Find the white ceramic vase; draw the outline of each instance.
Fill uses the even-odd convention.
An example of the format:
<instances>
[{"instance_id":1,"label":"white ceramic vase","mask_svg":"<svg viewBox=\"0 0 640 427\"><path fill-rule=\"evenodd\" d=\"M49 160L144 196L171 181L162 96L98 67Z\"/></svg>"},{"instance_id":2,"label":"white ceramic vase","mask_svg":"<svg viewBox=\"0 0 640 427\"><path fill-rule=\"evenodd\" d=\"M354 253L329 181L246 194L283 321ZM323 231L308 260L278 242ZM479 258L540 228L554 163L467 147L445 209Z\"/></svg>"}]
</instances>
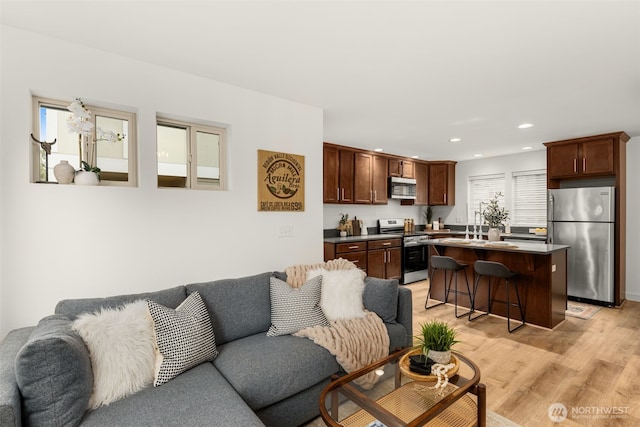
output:
<instances>
[{"instance_id":1,"label":"white ceramic vase","mask_svg":"<svg viewBox=\"0 0 640 427\"><path fill-rule=\"evenodd\" d=\"M70 184L74 179L75 171L74 167L69 164L67 160L61 160L60 163L53 167L53 172L56 179L59 184Z\"/></svg>"},{"instance_id":2,"label":"white ceramic vase","mask_svg":"<svg viewBox=\"0 0 640 427\"><path fill-rule=\"evenodd\" d=\"M75 179L74 180L75 184L80 185L98 185L100 180L96 172L82 171L77 171L75 175Z\"/></svg>"},{"instance_id":3,"label":"white ceramic vase","mask_svg":"<svg viewBox=\"0 0 640 427\"><path fill-rule=\"evenodd\" d=\"M347 232L345 230L341 230L340 232L340 236L342 237L346 237L347 236Z\"/></svg>"},{"instance_id":4,"label":"white ceramic vase","mask_svg":"<svg viewBox=\"0 0 640 427\"><path fill-rule=\"evenodd\" d=\"M500 232L499 228L489 228L488 235L488 240L491 241L499 241L500 239Z\"/></svg>"},{"instance_id":5,"label":"white ceramic vase","mask_svg":"<svg viewBox=\"0 0 640 427\"><path fill-rule=\"evenodd\" d=\"M428 350L428 352L427 357L437 363L443 364L447 364L450 362L451 358L451 351L444 351Z\"/></svg>"}]
</instances>

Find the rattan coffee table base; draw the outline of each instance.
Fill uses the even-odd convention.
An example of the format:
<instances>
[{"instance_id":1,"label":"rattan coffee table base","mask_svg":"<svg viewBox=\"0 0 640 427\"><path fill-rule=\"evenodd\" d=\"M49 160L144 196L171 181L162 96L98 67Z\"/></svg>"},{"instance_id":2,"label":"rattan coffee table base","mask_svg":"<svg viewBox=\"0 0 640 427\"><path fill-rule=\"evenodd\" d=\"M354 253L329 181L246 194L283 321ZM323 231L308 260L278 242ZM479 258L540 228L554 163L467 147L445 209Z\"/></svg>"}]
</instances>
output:
<instances>
[{"instance_id":1,"label":"rattan coffee table base","mask_svg":"<svg viewBox=\"0 0 640 427\"><path fill-rule=\"evenodd\" d=\"M412 382L408 383L379 399L377 403L404 421L408 423L424 413L434 405L435 399L435 391L431 390L416 394L413 387L433 386L429 383ZM475 402L469 395L465 395L425 425L437 427L464 427L477 425L477 407ZM376 420L373 416L364 410L361 410L339 422L341 426L348 427L365 427Z\"/></svg>"}]
</instances>

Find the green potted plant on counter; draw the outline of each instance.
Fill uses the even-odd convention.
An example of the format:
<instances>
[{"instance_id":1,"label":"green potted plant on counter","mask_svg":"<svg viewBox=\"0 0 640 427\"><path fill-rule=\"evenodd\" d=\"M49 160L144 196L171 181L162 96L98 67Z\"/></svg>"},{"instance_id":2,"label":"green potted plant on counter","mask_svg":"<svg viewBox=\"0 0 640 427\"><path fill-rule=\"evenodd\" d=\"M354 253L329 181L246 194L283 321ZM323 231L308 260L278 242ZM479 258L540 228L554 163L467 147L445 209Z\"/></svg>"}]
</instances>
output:
<instances>
[{"instance_id":1,"label":"green potted plant on counter","mask_svg":"<svg viewBox=\"0 0 640 427\"><path fill-rule=\"evenodd\" d=\"M432 206L428 205L423 212L424 217L426 221L426 229L431 231L432 227L433 210Z\"/></svg>"},{"instance_id":2,"label":"green potted plant on counter","mask_svg":"<svg viewBox=\"0 0 640 427\"><path fill-rule=\"evenodd\" d=\"M347 236L347 231L349 223L349 214L347 213L340 213L340 218L339 223L338 230L340 230L340 236L343 237Z\"/></svg>"},{"instance_id":3,"label":"green potted plant on counter","mask_svg":"<svg viewBox=\"0 0 640 427\"><path fill-rule=\"evenodd\" d=\"M420 348L425 356L437 363L444 364L448 364L451 359L451 347L458 342L456 339L457 331L447 323L436 319L420 324L421 335L415 336L419 343L418 347Z\"/></svg>"},{"instance_id":4,"label":"green potted plant on counter","mask_svg":"<svg viewBox=\"0 0 640 427\"><path fill-rule=\"evenodd\" d=\"M499 192L486 204L488 206L483 210L482 215L485 221L489 225L488 240L491 241L496 241L500 240L500 232L499 227L503 225L508 218L509 211L499 205L499 198L504 196Z\"/></svg>"}]
</instances>

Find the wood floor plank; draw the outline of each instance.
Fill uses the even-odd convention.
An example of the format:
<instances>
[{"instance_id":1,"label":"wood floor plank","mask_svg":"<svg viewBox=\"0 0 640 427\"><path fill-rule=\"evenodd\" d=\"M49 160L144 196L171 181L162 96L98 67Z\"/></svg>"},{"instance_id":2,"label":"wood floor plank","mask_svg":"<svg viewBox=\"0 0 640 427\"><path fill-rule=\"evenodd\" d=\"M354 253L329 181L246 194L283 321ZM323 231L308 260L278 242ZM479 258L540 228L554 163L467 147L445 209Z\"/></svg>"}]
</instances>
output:
<instances>
[{"instance_id":1,"label":"wood floor plank","mask_svg":"<svg viewBox=\"0 0 640 427\"><path fill-rule=\"evenodd\" d=\"M552 330L545 329L528 325L511 334L507 332L506 319L495 316L486 316L469 323L466 317L455 319L453 306L449 304L425 310L424 303L428 289L428 281L406 285L413 293L414 334L418 333L420 323L434 318L447 321L458 330L460 342L453 348L471 358L481 369L481 380L487 387L487 408L523 426L640 426L640 340L637 335L640 328L640 302L627 301L619 308L603 308L589 320L570 317ZM564 404L568 411L568 418L558 425L548 417L549 406L557 403ZM627 413L617 416L605 413L615 408L625 408ZM606 412L598 415L584 413L589 411Z\"/></svg>"}]
</instances>

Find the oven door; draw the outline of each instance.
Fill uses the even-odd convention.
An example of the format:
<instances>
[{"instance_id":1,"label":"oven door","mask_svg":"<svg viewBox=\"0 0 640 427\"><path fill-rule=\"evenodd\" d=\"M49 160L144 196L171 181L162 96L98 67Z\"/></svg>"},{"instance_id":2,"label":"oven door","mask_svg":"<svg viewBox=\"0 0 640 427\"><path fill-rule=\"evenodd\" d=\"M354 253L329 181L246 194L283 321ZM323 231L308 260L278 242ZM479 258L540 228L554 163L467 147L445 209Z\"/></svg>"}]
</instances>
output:
<instances>
[{"instance_id":1,"label":"oven door","mask_svg":"<svg viewBox=\"0 0 640 427\"><path fill-rule=\"evenodd\" d=\"M418 244L412 244L404 247L403 251L404 271L403 269L404 276L403 283L406 284L427 279L428 277L428 245Z\"/></svg>"}]
</instances>

